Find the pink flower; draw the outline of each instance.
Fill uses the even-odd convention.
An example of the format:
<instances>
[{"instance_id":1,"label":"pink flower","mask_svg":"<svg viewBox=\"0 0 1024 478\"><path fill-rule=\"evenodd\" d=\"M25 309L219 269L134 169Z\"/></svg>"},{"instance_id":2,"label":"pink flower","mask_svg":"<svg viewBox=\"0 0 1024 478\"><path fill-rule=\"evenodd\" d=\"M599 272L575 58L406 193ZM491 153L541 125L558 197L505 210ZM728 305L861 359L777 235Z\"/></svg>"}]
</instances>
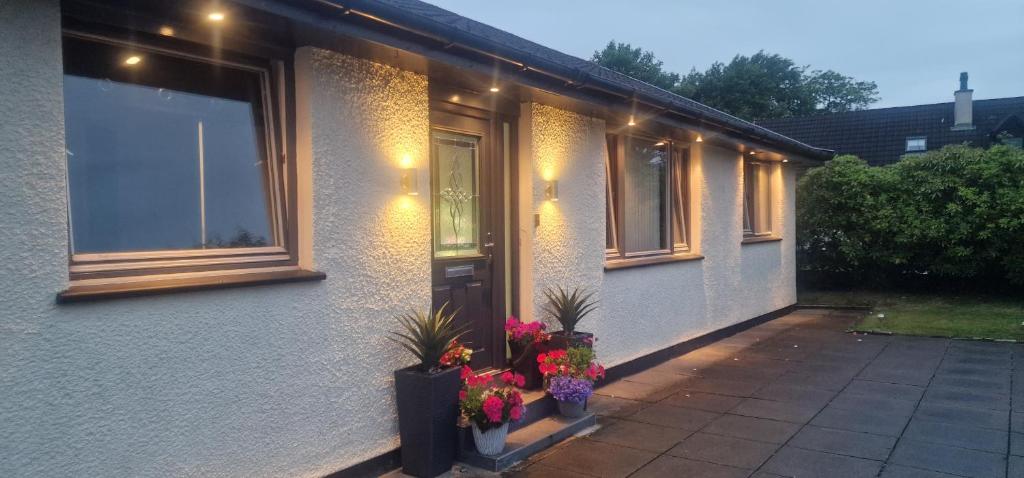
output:
<instances>
[{"instance_id":1,"label":"pink flower","mask_svg":"<svg viewBox=\"0 0 1024 478\"><path fill-rule=\"evenodd\" d=\"M537 355L537 359L538 363L542 363L546 361L547 357L547 354L543 353L541 353Z\"/></svg>"},{"instance_id":2,"label":"pink flower","mask_svg":"<svg viewBox=\"0 0 1024 478\"><path fill-rule=\"evenodd\" d=\"M525 378L523 375L519 374L515 374L514 377L514 382L516 386L521 388L525 386Z\"/></svg>"},{"instance_id":3,"label":"pink flower","mask_svg":"<svg viewBox=\"0 0 1024 478\"><path fill-rule=\"evenodd\" d=\"M468 377L472 375L472 369L468 366L464 365L461 370L460 376L461 380L466 380L467 378Z\"/></svg>"},{"instance_id":4,"label":"pink flower","mask_svg":"<svg viewBox=\"0 0 1024 478\"><path fill-rule=\"evenodd\" d=\"M492 395L485 400L482 405L482 409L489 420L494 423L498 423L502 422L502 411L504 407L504 402L499 398Z\"/></svg>"},{"instance_id":5,"label":"pink flower","mask_svg":"<svg viewBox=\"0 0 1024 478\"><path fill-rule=\"evenodd\" d=\"M459 395L459 400L462 401L466 400L468 394L466 390L460 390Z\"/></svg>"},{"instance_id":6,"label":"pink flower","mask_svg":"<svg viewBox=\"0 0 1024 478\"><path fill-rule=\"evenodd\" d=\"M522 415L522 412L523 408L518 406L514 406L510 411L510 417L513 421L517 421L521 419Z\"/></svg>"},{"instance_id":7,"label":"pink flower","mask_svg":"<svg viewBox=\"0 0 1024 478\"><path fill-rule=\"evenodd\" d=\"M507 384L511 384L514 383L514 377L512 372L506 371L501 376L502 383L503 382Z\"/></svg>"}]
</instances>

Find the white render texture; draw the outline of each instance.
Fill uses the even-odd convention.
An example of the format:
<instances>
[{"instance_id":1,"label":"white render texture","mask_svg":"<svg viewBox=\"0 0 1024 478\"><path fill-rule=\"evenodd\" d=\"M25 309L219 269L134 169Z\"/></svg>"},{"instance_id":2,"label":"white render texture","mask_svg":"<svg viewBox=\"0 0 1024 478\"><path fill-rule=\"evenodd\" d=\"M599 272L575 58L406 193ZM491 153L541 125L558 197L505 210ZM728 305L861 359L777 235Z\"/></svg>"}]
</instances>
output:
<instances>
[{"instance_id":1,"label":"white render texture","mask_svg":"<svg viewBox=\"0 0 1024 478\"><path fill-rule=\"evenodd\" d=\"M536 103L524 109L520 127L531 126L526 145L520 145L521 160L530 161L533 173L531 190L534 211L540 213L540 226L525 236L533 253L522 262L533 271L533 318L542 318L543 289L552 285L581 286L597 291L601 307L579 325L580 330L592 332L598 337L597 350L605 364L618 364L695 337L796 303L794 240L795 233L794 206L795 170L777 165L772 168L773 228L781 233L782 241L742 245L742 154L702 144L691 145L691 183L695 204L692 222L696 251L705 259L609 271L604 271L605 186L604 162L607 156L604 121ZM544 201L543 187L546 174L559 181L559 202Z\"/></svg>"},{"instance_id":2,"label":"white render texture","mask_svg":"<svg viewBox=\"0 0 1024 478\"><path fill-rule=\"evenodd\" d=\"M306 52L309 63L297 66L312 90L315 265L329 276L325 282L258 287L57 306L53 296L67 285L67 240L61 75L60 16L57 0L10 0L0 3L0 120L0 219L3 307L0 321L0 476L322 476L398 447L392 371L410 363L410 357L384 337L396 325L390 317L413 306L429 307L429 230L427 196L399 197L398 153L425 162L428 127L426 78L397 70L318 51Z\"/></svg>"},{"instance_id":3,"label":"white render texture","mask_svg":"<svg viewBox=\"0 0 1024 478\"><path fill-rule=\"evenodd\" d=\"M296 62L300 107L300 165L309 168L309 180L298 193L312 202L312 219L301 234L311 239L310 255L301 259L329 276L325 282L257 287L58 306L53 295L67 286L67 219L59 6L57 0L8 0L0 3L0 204L0 290L4 291L0 324L0 476L323 476L398 447L392 372L412 359L384 337L396 326L392 316L411 308L430 305L430 254L427 78L419 75L321 50L300 49ZM601 309L581 326L599 336L598 350L607 364L615 364L795 302L793 251L793 172L776 173L775 219L784 241L740 246L740 155L720 149L694 150L694 184L702 203L698 241L706 260L604 272L604 121L542 105L526 104L521 124L530 127L521 155L533 177L523 181L522 201L542 215L540 228L519 226L529 255L523 259L535 298L546 285L579 283L600 291ZM420 196L399 195L400 168L406 159L419 170ZM543 201L543 175L559 180L560 202Z\"/></svg>"}]
</instances>

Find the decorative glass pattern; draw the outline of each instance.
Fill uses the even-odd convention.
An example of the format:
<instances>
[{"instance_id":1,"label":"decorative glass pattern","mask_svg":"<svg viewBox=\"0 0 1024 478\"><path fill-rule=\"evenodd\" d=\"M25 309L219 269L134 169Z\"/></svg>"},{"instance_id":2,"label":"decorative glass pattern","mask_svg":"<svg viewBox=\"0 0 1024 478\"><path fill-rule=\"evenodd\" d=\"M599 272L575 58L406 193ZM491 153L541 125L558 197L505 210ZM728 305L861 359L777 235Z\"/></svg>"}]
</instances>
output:
<instances>
[{"instance_id":1,"label":"decorative glass pattern","mask_svg":"<svg viewBox=\"0 0 1024 478\"><path fill-rule=\"evenodd\" d=\"M479 137L443 131L433 131L432 136L432 159L434 163L432 183L433 207L433 237L435 257L446 258L479 255Z\"/></svg>"}]
</instances>

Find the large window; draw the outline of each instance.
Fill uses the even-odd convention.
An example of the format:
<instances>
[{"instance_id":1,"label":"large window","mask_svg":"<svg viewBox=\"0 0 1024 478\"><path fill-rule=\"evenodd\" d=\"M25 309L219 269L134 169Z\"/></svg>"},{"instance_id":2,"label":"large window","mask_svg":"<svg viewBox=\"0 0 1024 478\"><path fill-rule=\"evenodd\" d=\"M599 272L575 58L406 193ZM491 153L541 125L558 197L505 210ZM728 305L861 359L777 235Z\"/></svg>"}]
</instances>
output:
<instances>
[{"instance_id":1,"label":"large window","mask_svg":"<svg viewBox=\"0 0 1024 478\"><path fill-rule=\"evenodd\" d=\"M758 236L768 236L772 235L771 218L771 164L755 161L745 161L743 173L743 229L744 235L749 237Z\"/></svg>"},{"instance_id":2,"label":"large window","mask_svg":"<svg viewBox=\"0 0 1024 478\"><path fill-rule=\"evenodd\" d=\"M688 162L686 149L667 141L622 135L608 135L609 160L607 164L606 217L607 221L606 242L608 260L627 260L689 251L689 233Z\"/></svg>"},{"instance_id":3,"label":"large window","mask_svg":"<svg viewBox=\"0 0 1024 478\"><path fill-rule=\"evenodd\" d=\"M286 263L292 260L286 247L285 201L282 197L282 169L274 150L280 139L275 128L270 64L216 60L68 33L64 40L64 92L72 278L152 273L207 268L221 269Z\"/></svg>"}]
</instances>

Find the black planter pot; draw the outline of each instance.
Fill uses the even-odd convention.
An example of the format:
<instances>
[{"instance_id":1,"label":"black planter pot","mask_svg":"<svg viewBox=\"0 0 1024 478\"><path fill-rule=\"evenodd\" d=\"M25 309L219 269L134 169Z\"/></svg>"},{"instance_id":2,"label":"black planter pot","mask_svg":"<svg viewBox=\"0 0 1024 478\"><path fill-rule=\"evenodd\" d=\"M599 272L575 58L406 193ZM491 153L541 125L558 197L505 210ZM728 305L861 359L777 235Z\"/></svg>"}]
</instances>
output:
<instances>
[{"instance_id":1,"label":"black planter pot","mask_svg":"<svg viewBox=\"0 0 1024 478\"><path fill-rule=\"evenodd\" d=\"M537 358L538 354L547 350L547 344L537 344L531 343L525 346L511 342L509 343L511 358L511 363L513 371L525 377L525 384L522 388L526 390L533 390L541 388L543 384L543 375L540 373Z\"/></svg>"},{"instance_id":2,"label":"black planter pot","mask_svg":"<svg viewBox=\"0 0 1024 478\"><path fill-rule=\"evenodd\" d=\"M422 373L416 366L395 371L396 402L398 407L403 473L420 478L432 478L451 470L456 455L457 444L458 395L461 387L460 368L456 367L433 374Z\"/></svg>"},{"instance_id":3,"label":"black planter pot","mask_svg":"<svg viewBox=\"0 0 1024 478\"><path fill-rule=\"evenodd\" d=\"M548 345L549 349L567 349L571 347L579 347L592 348L593 338L593 334L585 332L576 332L571 335L567 334L563 331L552 332Z\"/></svg>"}]
</instances>

